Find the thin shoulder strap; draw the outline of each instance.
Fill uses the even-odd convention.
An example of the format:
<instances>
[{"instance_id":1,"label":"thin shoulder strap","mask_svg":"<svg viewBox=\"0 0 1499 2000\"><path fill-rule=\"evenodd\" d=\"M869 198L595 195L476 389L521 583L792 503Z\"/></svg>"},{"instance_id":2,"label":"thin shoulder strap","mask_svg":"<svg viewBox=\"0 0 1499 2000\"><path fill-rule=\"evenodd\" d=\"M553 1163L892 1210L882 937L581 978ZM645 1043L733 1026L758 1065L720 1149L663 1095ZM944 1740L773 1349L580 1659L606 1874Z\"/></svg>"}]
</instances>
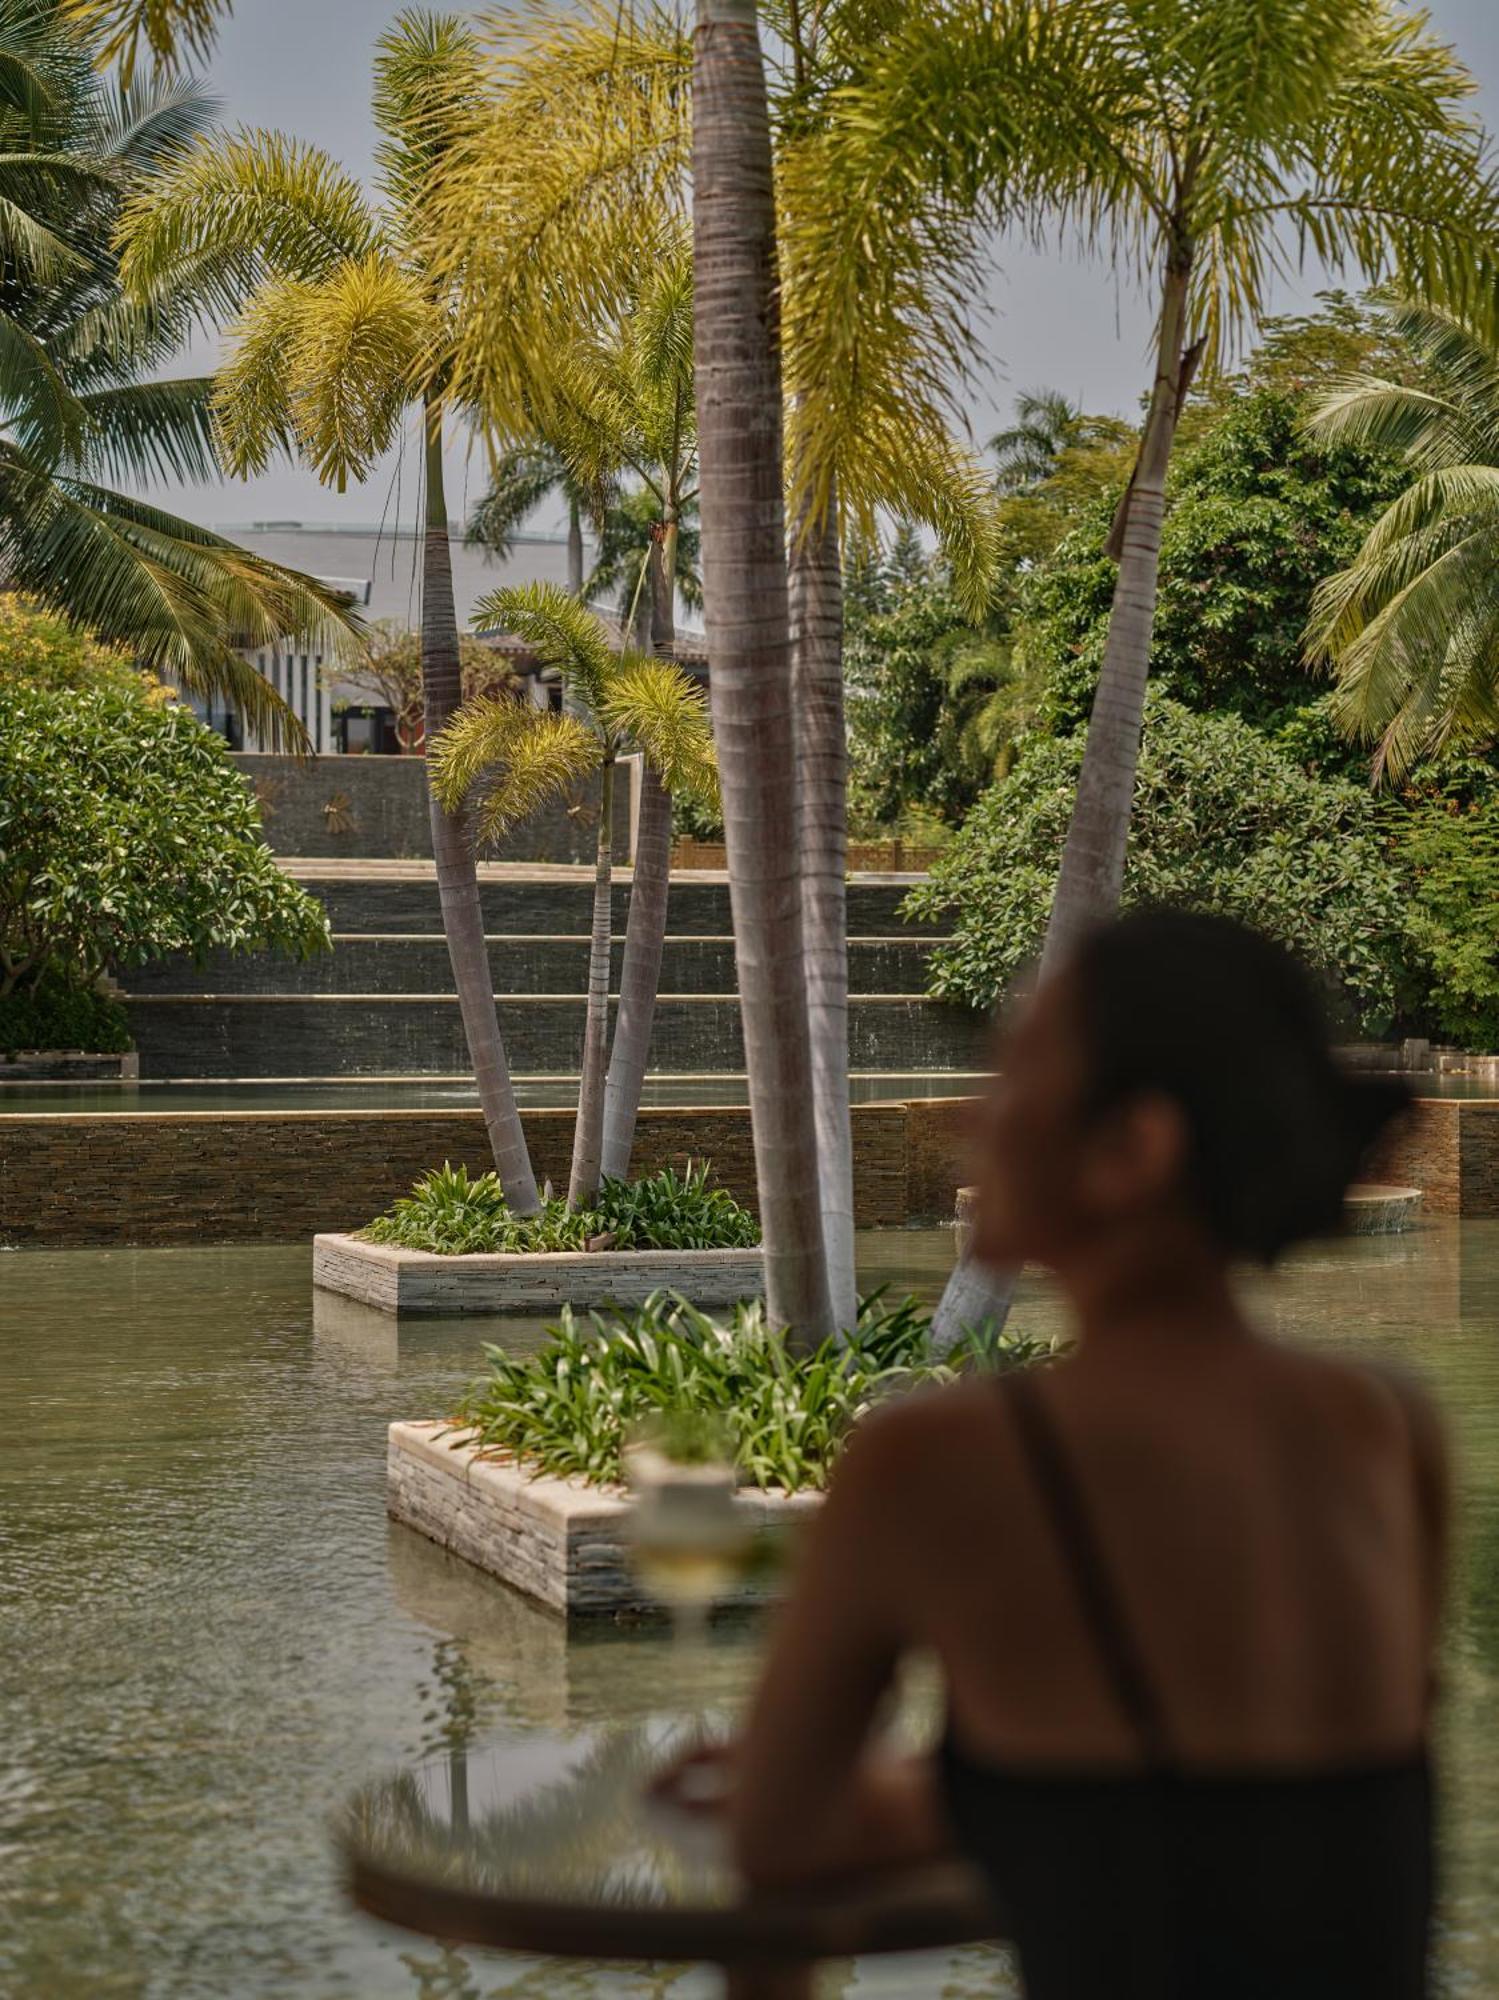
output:
<instances>
[{"instance_id":1,"label":"thin shoulder strap","mask_svg":"<svg viewBox=\"0 0 1499 2000\"><path fill-rule=\"evenodd\" d=\"M1002 1377L1004 1395L1013 1413L1025 1460L1055 1533L1094 1644L1121 1711L1137 1739L1146 1767L1155 1772L1174 1769L1176 1762L1159 1696L1145 1666L1110 1570L1105 1561L1080 1484L1035 1381L1022 1370Z\"/></svg>"}]
</instances>

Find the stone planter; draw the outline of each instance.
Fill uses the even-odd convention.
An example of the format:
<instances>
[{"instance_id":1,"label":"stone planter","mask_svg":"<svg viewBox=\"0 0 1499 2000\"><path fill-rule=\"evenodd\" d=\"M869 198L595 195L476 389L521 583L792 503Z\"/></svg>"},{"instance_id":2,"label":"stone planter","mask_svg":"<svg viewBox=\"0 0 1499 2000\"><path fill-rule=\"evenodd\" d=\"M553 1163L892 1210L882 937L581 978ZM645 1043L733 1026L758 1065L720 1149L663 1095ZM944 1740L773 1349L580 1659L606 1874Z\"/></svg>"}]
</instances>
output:
<instances>
[{"instance_id":1,"label":"stone planter","mask_svg":"<svg viewBox=\"0 0 1499 2000\"><path fill-rule=\"evenodd\" d=\"M757 1295L763 1284L763 1259L760 1249L489 1254L445 1256L371 1243L351 1234L326 1233L314 1237L313 1284L391 1313L453 1315L636 1304L662 1288L677 1291L697 1305L726 1305Z\"/></svg>"},{"instance_id":2,"label":"stone planter","mask_svg":"<svg viewBox=\"0 0 1499 2000\"><path fill-rule=\"evenodd\" d=\"M619 1489L593 1487L580 1480L534 1477L502 1460L484 1457L461 1435L436 1422L396 1422L389 1429L387 1500L389 1514L482 1570L568 1617L659 1609L631 1572L626 1534L632 1501ZM739 1498L750 1529L783 1528L804 1518L819 1505L820 1495L763 1494L749 1488ZM748 1604L765 1598L768 1586L758 1579L740 1584L723 1603Z\"/></svg>"}]
</instances>

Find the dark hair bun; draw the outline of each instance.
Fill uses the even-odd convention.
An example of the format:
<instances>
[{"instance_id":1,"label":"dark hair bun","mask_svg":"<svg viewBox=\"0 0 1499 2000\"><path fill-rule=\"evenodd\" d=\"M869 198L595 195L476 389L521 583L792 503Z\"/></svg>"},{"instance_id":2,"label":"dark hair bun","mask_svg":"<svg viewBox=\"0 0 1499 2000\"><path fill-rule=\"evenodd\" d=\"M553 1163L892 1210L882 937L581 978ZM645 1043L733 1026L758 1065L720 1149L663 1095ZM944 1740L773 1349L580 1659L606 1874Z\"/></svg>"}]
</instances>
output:
<instances>
[{"instance_id":1,"label":"dark hair bun","mask_svg":"<svg viewBox=\"0 0 1499 2000\"><path fill-rule=\"evenodd\" d=\"M1370 1145L1410 1099L1405 1083L1394 1077L1348 1076L1335 1063L1317 987L1305 969L1280 946L1230 919L1163 909L1137 912L1093 933L1081 943L1070 967L1081 1007L1091 1069L1088 1108L1096 1113L1139 1093L1160 1093L1175 1099L1186 1115L1193 1143L1188 1176L1190 1192L1226 1250L1269 1262L1298 1240L1336 1230L1342 1223L1344 1197Z\"/></svg>"}]
</instances>

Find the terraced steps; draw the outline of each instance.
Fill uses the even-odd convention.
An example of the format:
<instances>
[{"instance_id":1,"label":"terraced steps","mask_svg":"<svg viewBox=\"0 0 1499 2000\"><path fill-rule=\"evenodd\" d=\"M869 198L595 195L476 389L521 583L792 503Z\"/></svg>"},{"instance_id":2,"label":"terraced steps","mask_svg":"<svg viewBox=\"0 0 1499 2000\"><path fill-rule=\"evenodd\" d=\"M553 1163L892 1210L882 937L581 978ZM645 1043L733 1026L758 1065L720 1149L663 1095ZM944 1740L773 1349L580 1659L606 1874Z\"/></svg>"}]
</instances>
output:
<instances>
[{"instance_id":1,"label":"terraced steps","mask_svg":"<svg viewBox=\"0 0 1499 2000\"><path fill-rule=\"evenodd\" d=\"M430 994L186 994L131 998L130 1013L143 1078L232 1078L328 1076L451 1075L466 1072L467 1058L456 996ZM977 1016L915 995L864 995L850 998L850 1063L855 1069L895 1071L972 1070L983 1062L985 1030ZM739 1072L744 1063L737 994L663 994L658 1002L650 1063L654 1073ZM497 998L509 1059L516 1073L575 1074L581 1050L585 1005L582 995L499 994Z\"/></svg>"},{"instance_id":2,"label":"terraced steps","mask_svg":"<svg viewBox=\"0 0 1499 2000\"><path fill-rule=\"evenodd\" d=\"M431 863L289 861L281 864L328 908L334 935L333 953L302 962L270 954L166 962L131 975L127 998L143 1079L227 1079L462 1075L468 1066ZM531 1075L574 1075L581 1054L592 872L577 867L489 864L479 869L491 970L512 1070ZM929 1001L923 991L936 934L901 914L913 877L871 876L849 882L850 1062L858 1071L970 1070L984 1060L982 1024L966 1011ZM725 877L694 875L674 879L650 1068L658 1075L733 1074L743 1070L728 885ZM613 979L619 979L629 892L628 872L616 888Z\"/></svg>"},{"instance_id":3,"label":"terraced steps","mask_svg":"<svg viewBox=\"0 0 1499 2000\"><path fill-rule=\"evenodd\" d=\"M333 953L300 962L275 954L213 954L200 965L180 959L142 968L131 976L131 990L138 995L316 993L417 995L450 992L451 976L446 943L440 932L372 932L335 935ZM584 992L590 941L586 934L556 935L517 932L490 936L489 957L495 990L519 994L579 994ZM934 938L900 934L849 939L850 990L858 994L923 993ZM722 935L668 936L663 956L661 990L679 994L727 994L736 989L733 939ZM623 954L623 938L615 939L611 982L617 986Z\"/></svg>"}]
</instances>

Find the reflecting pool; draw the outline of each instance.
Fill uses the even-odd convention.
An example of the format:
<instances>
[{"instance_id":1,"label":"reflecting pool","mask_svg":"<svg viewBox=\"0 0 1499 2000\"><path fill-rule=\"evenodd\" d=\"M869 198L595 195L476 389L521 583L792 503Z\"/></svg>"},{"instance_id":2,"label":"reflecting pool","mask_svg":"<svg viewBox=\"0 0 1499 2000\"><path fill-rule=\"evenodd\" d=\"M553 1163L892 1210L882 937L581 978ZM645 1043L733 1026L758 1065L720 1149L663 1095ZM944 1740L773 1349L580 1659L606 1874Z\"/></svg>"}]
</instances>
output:
<instances>
[{"instance_id":1,"label":"reflecting pool","mask_svg":"<svg viewBox=\"0 0 1499 2000\"><path fill-rule=\"evenodd\" d=\"M539 2000L541 1996L706 1996L712 1984L695 1970L564 1968L490 1954L457 1954L381 1928L343 1906L327 1839L329 1813L362 1779L465 1738L578 1728L696 1701L731 1704L745 1685L757 1637L748 1623L718 1631L682 1686L682 1661L663 1632L609 1628L565 1641L560 1625L383 1516L384 1427L393 1416L439 1412L475 1367L482 1338L537 1339L524 1323L394 1323L311 1293L305 1249L0 1254L0 1382L6 1419L0 1504L0 1994L44 2000L220 2000L291 1994L317 2000ZM1458 1433L1466 1498L1460 1601L1449 1650L1445 1760L1450 1795L1443 1991L1458 1996L1499 1991L1499 1480L1499 1224L1430 1222L1406 1237L1361 1239L1307 1253L1253 1292L1263 1317L1289 1337L1383 1353L1426 1373ZM828 1994L963 2000L1010 1989L997 1953L831 1968ZM944 1275L952 1239L940 1231L864 1238L865 1280L930 1293ZM1034 1332L1058 1326L1055 1303L1032 1287L1018 1312Z\"/></svg>"}]
</instances>

